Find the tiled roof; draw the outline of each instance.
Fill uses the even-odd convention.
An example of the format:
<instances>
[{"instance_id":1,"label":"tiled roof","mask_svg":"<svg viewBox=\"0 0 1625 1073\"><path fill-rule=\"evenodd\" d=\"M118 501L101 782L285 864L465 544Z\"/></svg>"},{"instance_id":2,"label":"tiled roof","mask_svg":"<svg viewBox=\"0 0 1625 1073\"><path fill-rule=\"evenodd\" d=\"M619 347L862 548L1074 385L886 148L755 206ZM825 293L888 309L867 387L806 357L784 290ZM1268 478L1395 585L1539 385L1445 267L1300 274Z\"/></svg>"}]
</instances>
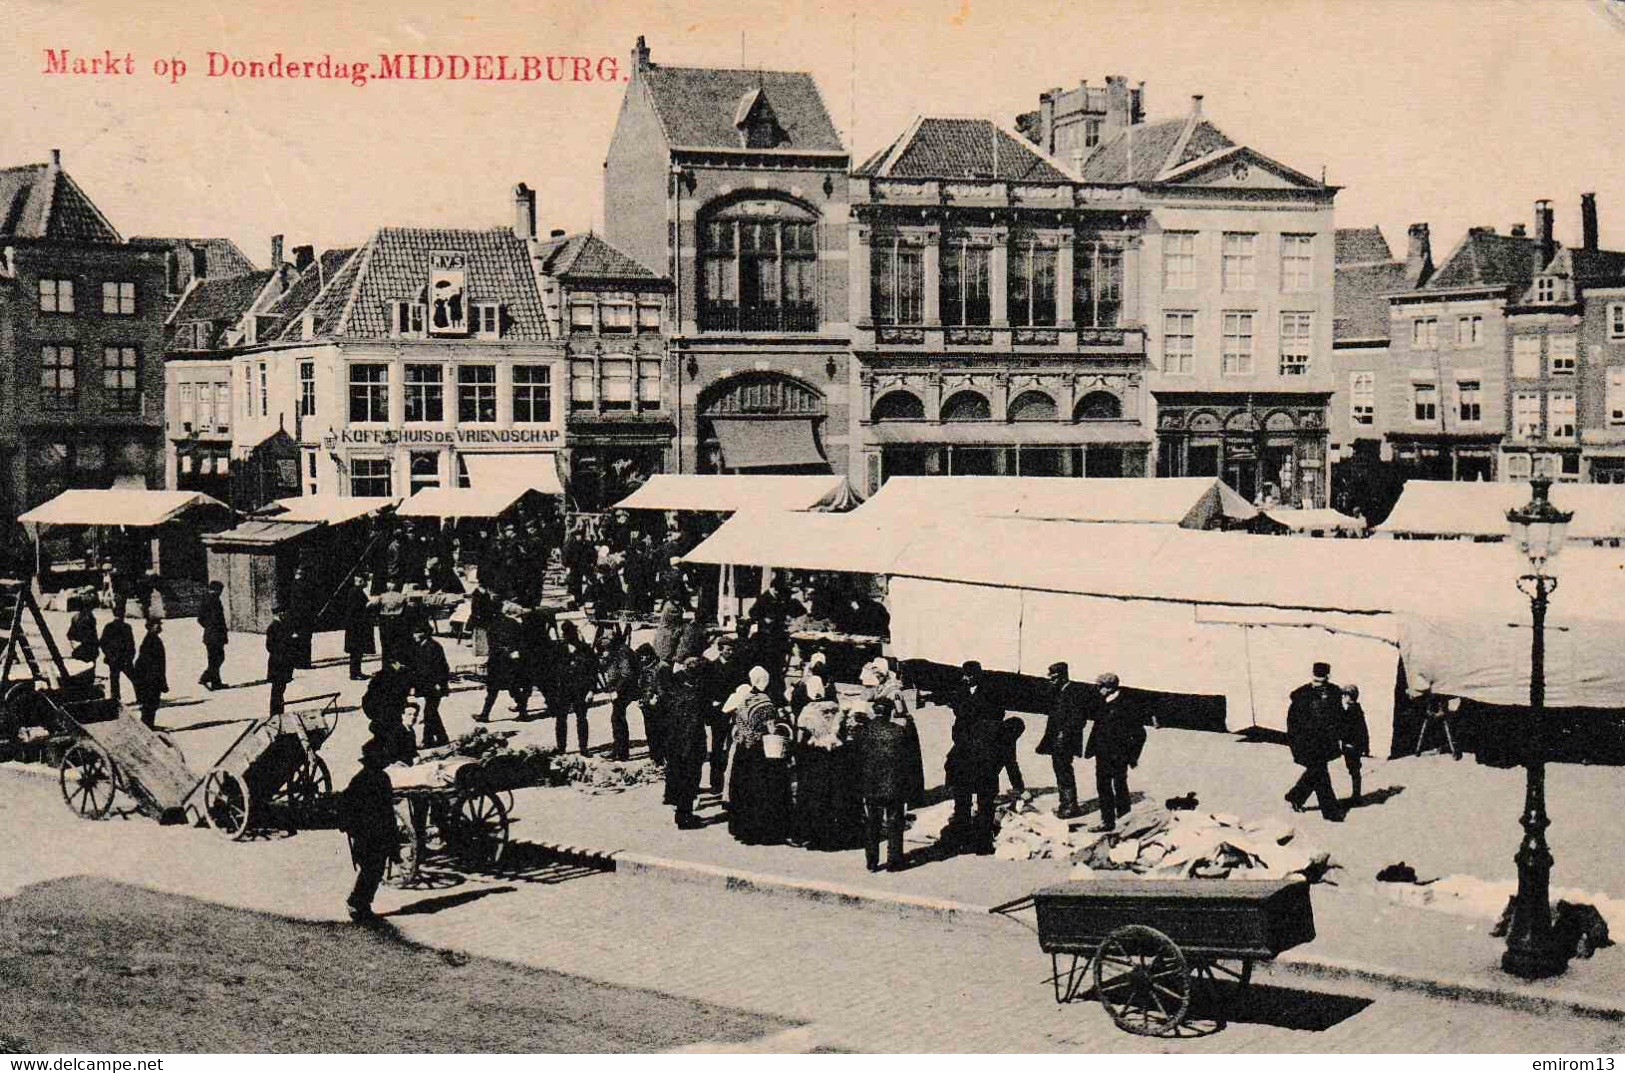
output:
<instances>
[{"instance_id":1,"label":"tiled roof","mask_svg":"<svg viewBox=\"0 0 1625 1073\"><path fill-rule=\"evenodd\" d=\"M231 239L222 238L148 237L144 236L131 240L136 241L164 243L183 255L189 247L202 247L205 251L206 274L208 278L235 276L256 271L257 267Z\"/></svg>"},{"instance_id":2,"label":"tiled roof","mask_svg":"<svg viewBox=\"0 0 1625 1073\"><path fill-rule=\"evenodd\" d=\"M1119 132L1096 147L1082 167L1082 176L1085 182L1113 183L1152 181L1170 166L1169 157L1179 145L1189 123L1188 117L1151 123L1137 124ZM1227 145L1232 143L1213 127L1212 132L1216 137L1203 133L1202 144L1217 143L1220 138ZM1204 120L1198 126L1212 127ZM1132 146L1132 171L1130 170L1131 142Z\"/></svg>"},{"instance_id":3,"label":"tiled roof","mask_svg":"<svg viewBox=\"0 0 1625 1073\"><path fill-rule=\"evenodd\" d=\"M1625 252L1570 248L1566 251L1570 257L1572 277L1579 286L1617 286L1625 284Z\"/></svg>"},{"instance_id":4,"label":"tiled roof","mask_svg":"<svg viewBox=\"0 0 1625 1073\"><path fill-rule=\"evenodd\" d=\"M587 232L553 240L542 247L543 272L562 279L657 280L657 276L592 232Z\"/></svg>"},{"instance_id":5,"label":"tiled roof","mask_svg":"<svg viewBox=\"0 0 1625 1073\"><path fill-rule=\"evenodd\" d=\"M978 179L1036 182L1075 182L1058 164L1048 160L1022 139L987 119L921 117L883 153L870 158L857 174L902 178L951 180Z\"/></svg>"},{"instance_id":6,"label":"tiled roof","mask_svg":"<svg viewBox=\"0 0 1625 1073\"><path fill-rule=\"evenodd\" d=\"M0 169L0 236L23 238L44 238L103 243L118 243L122 241L118 233L71 178L59 168L47 163Z\"/></svg>"},{"instance_id":7,"label":"tiled roof","mask_svg":"<svg viewBox=\"0 0 1625 1073\"><path fill-rule=\"evenodd\" d=\"M1393 261L1393 253L1379 226L1362 228L1337 228L1335 234L1335 261L1337 265L1389 263Z\"/></svg>"},{"instance_id":8,"label":"tiled roof","mask_svg":"<svg viewBox=\"0 0 1625 1073\"><path fill-rule=\"evenodd\" d=\"M325 251L314 260L282 295L268 307L267 312L284 319L276 338L286 341L302 340L303 312L322 291L327 282L337 274L356 251L356 247Z\"/></svg>"},{"instance_id":9,"label":"tiled roof","mask_svg":"<svg viewBox=\"0 0 1625 1073\"><path fill-rule=\"evenodd\" d=\"M1493 287L1513 286L1521 290L1528 287L1533 277L1541 269L1538 240L1528 237L1498 235L1485 228L1472 228L1425 286L1426 291L1476 286Z\"/></svg>"},{"instance_id":10,"label":"tiled roof","mask_svg":"<svg viewBox=\"0 0 1625 1073\"><path fill-rule=\"evenodd\" d=\"M404 300L422 301L428 283L430 251L452 251L467 255L466 283L469 302L500 302L504 312L504 338L539 341L548 338L546 319L525 243L508 229L472 230L417 228L384 228L377 232L325 285L309 309L315 315L317 335L341 338L385 338L391 334L389 320L391 303Z\"/></svg>"},{"instance_id":11,"label":"tiled roof","mask_svg":"<svg viewBox=\"0 0 1625 1073\"><path fill-rule=\"evenodd\" d=\"M274 270L264 270L241 275L199 280L187 292L171 316L171 324L210 322L211 335L215 336L231 327L249 310L275 274ZM215 340L211 339L210 346L215 345Z\"/></svg>"},{"instance_id":12,"label":"tiled roof","mask_svg":"<svg viewBox=\"0 0 1625 1073\"><path fill-rule=\"evenodd\" d=\"M1386 262L1337 265L1334 277L1334 341L1387 339L1390 331L1389 303L1385 295L1405 289L1405 265L1400 262Z\"/></svg>"},{"instance_id":13,"label":"tiled roof","mask_svg":"<svg viewBox=\"0 0 1625 1073\"><path fill-rule=\"evenodd\" d=\"M804 151L845 152L812 76L802 72L666 67L654 65L639 76L646 80L656 111L671 147L743 149L743 139L736 121L747 95L759 90L787 138L778 148Z\"/></svg>"}]
</instances>

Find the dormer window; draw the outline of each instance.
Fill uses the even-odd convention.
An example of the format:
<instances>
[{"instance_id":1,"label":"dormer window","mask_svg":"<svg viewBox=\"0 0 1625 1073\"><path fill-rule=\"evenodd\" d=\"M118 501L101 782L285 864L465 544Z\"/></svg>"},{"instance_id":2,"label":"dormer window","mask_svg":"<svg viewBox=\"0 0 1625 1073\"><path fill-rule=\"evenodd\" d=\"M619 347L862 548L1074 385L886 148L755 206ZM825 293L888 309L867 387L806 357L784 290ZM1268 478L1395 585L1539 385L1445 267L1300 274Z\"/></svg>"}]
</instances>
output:
<instances>
[{"instance_id":1,"label":"dormer window","mask_svg":"<svg viewBox=\"0 0 1625 1073\"><path fill-rule=\"evenodd\" d=\"M772 149L779 143L779 131L776 123L770 120L754 120L747 124L746 131L746 148L759 149Z\"/></svg>"},{"instance_id":2,"label":"dormer window","mask_svg":"<svg viewBox=\"0 0 1625 1073\"><path fill-rule=\"evenodd\" d=\"M502 333L501 328L501 305L497 303L482 303L473 305L475 335L480 338L500 338Z\"/></svg>"},{"instance_id":3,"label":"dormer window","mask_svg":"<svg viewBox=\"0 0 1625 1073\"><path fill-rule=\"evenodd\" d=\"M208 337L207 326L206 322L183 322L176 327L173 348L177 350L198 350L205 349Z\"/></svg>"},{"instance_id":4,"label":"dormer window","mask_svg":"<svg viewBox=\"0 0 1625 1073\"><path fill-rule=\"evenodd\" d=\"M1551 276L1543 276L1536 279L1536 302L1548 303L1556 301L1556 278Z\"/></svg>"},{"instance_id":5,"label":"dormer window","mask_svg":"<svg viewBox=\"0 0 1625 1073\"><path fill-rule=\"evenodd\" d=\"M422 302L402 301L392 302L390 327L392 336L404 338L422 338L425 334L425 306Z\"/></svg>"},{"instance_id":6,"label":"dormer window","mask_svg":"<svg viewBox=\"0 0 1625 1073\"><path fill-rule=\"evenodd\" d=\"M735 126L741 133L743 147L749 149L773 149L789 139L780 125L772 108L762 90L758 88L750 91L742 98L736 111Z\"/></svg>"}]
</instances>

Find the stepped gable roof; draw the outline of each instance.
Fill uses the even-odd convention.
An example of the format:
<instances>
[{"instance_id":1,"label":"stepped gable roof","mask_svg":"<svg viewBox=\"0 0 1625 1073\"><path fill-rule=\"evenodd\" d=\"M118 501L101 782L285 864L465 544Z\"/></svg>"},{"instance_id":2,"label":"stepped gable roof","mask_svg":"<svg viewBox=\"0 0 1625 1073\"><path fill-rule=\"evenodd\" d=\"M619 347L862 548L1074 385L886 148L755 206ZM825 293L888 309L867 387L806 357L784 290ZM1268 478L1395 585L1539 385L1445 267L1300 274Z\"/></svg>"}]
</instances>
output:
<instances>
[{"instance_id":1,"label":"stepped gable roof","mask_svg":"<svg viewBox=\"0 0 1625 1073\"><path fill-rule=\"evenodd\" d=\"M226 238L197 238L140 236L131 241L161 243L180 253L194 247L202 248L205 252L206 274L208 278L235 276L256 271L258 266L231 240Z\"/></svg>"},{"instance_id":2,"label":"stepped gable roof","mask_svg":"<svg viewBox=\"0 0 1625 1073\"><path fill-rule=\"evenodd\" d=\"M757 106L764 103L786 138L776 149L841 153L845 151L812 75L804 72L765 71L736 69L670 67L653 64L639 74L646 82L670 147L744 149L740 126Z\"/></svg>"},{"instance_id":3,"label":"stepped gable roof","mask_svg":"<svg viewBox=\"0 0 1625 1073\"><path fill-rule=\"evenodd\" d=\"M643 280L656 281L659 277L591 231L551 240L541 246L542 269L546 274L563 279Z\"/></svg>"},{"instance_id":4,"label":"stepped gable roof","mask_svg":"<svg viewBox=\"0 0 1625 1073\"><path fill-rule=\"evenodd\" d=\"M0 236L28 239L50 239L102 243L120 243L124 240L69 175L54 164L32 164L0 169Z\"/></svg>"},{"instance_id":5,"label":"stepped gable roof","mask_svg":"<svg viewBox=\"0 0 1625 1073\"><path fill-rule=\"evenodd\" d=\"M208 322L211 326L207 349L218 345L220 336L249 311L276 273L268 269L235 276L199 280L189 288L169 318L169 324Z\"/></svg>"},{"instance_id":6,"label":"stepped gable roof","mask_svg":"<svg viewBox=\"0 0 1625 1073\"><path fill-rule=\"evenodd\" d=\"M1380 227L1374 226L1362 228L1337 228L1335 234L1335 263L1340 266L1347 264L1360 264L1364 265L1393 262L1394 258L1392 251Z\"/></svg>"},{"instance_id":7,"label":"stepped gable roof","mask_svg":"<svg viewBox=\"0 0 1625 1073\"><path fill-rule=\"evenodd\" d=\"M283 323L275 338L286 341L297 341L303 338L303 313L323 290L326 284L342 270L358 248L351 247L324 251L312 261L293 283L266 311L283 319Z\"/></svg>"},{"instance_id":8,"label":"stepped gable roof","mask_svg":"<svg viewBox=\"0 0 1625 1073\"><path fill-rule=\"evenodd\" d=\"M861 176L950 180L971 179L1061 183L1077 181L1079 177L1059 162L1044 156L1026 140L985 118L920 117L888 148L870 158L856 173Z\"/></svg>"},{"instance_id":9,"label":"stepped gable roof","mask_svg":"<svg viewBox=\"0 0 1625 1073\"><path fill-rule=\"evenodd\" d=\"M390 227L379 230L328 280L308 310L315 315L316 335L343 338L388 338L391 334L389 320L391 302L422 301L427 287L431 251L452 251L466 255L466 288L470 302L500 302L504 310L506 339L541 340L548 338L545 314L532 269L527 244L506 228L482 230Z\"/></svg>"},{"instance_id":10,"label":"stepped gable roof","mask_svg":"<svg viewBox=\"0 0 1625 1073\"><path fill-rule=\"evenodd\" d=\"M1528 287L1534 277L1541 269L1539 241L1533 237L1500 235L1489 228L1472 227L1421 290L1442 290L1470 287L1517 287L1520 291Z\"/></svg>"}]
</instances>

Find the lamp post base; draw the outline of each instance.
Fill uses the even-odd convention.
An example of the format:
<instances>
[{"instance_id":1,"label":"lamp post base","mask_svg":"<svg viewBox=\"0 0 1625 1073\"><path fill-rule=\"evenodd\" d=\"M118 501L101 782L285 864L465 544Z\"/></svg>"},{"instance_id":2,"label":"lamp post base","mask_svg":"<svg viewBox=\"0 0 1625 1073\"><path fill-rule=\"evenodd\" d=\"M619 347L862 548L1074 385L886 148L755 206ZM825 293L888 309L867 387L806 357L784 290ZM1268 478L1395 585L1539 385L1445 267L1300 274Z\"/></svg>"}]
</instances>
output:
<instances>
[{"instance_id":1,"label":"lamp post base","mask_svg":"<svg viewBox=\"0 0 1625 1073\"><path fill-rule=\"evenodd\" d=\"M1525 980L1543 979L1561 975L1566 972L1568 957L1553 944L1549 943L1541 946L1510 948L1504 952L1501 962L1503 971Z\"/></svg>"}]
</instances>

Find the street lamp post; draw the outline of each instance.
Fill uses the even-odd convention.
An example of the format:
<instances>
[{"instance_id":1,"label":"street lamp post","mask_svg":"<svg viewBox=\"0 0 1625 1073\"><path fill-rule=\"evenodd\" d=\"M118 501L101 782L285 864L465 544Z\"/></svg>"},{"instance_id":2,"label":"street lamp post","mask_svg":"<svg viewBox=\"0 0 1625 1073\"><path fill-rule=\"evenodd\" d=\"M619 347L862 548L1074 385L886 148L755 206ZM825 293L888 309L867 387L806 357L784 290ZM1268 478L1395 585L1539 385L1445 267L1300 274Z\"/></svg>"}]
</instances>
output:
<instances>
[{"instance_id":1,"label":"street lamp post","mask_svg":"<svg viewBox=\"0 0 1625 1073\"><path fill-rule=\"evenodd\" d=\"M1545 620L1550 597L1557 587L1557 578L1548 573L1548 565L1561 552L1572 513L1558 510L1548 499L1550 478L1536 478L1531 481L1533 495L1529 505L1506 512L1513 543L1528 560L1532 571L1519 578L1518 587L1531 600L1532 618L1530 706L1525 743L1526 796L1521 821L1523 837L1515 857L1518 881L1502 970L1526 980L1562 975L1569 959L1553 938L1549 900L1550 873L1553 861L1544 833L1549 824L1545 801L1545 753L1544 730L1545 682Z\"/></svg>"}]
</instances>

